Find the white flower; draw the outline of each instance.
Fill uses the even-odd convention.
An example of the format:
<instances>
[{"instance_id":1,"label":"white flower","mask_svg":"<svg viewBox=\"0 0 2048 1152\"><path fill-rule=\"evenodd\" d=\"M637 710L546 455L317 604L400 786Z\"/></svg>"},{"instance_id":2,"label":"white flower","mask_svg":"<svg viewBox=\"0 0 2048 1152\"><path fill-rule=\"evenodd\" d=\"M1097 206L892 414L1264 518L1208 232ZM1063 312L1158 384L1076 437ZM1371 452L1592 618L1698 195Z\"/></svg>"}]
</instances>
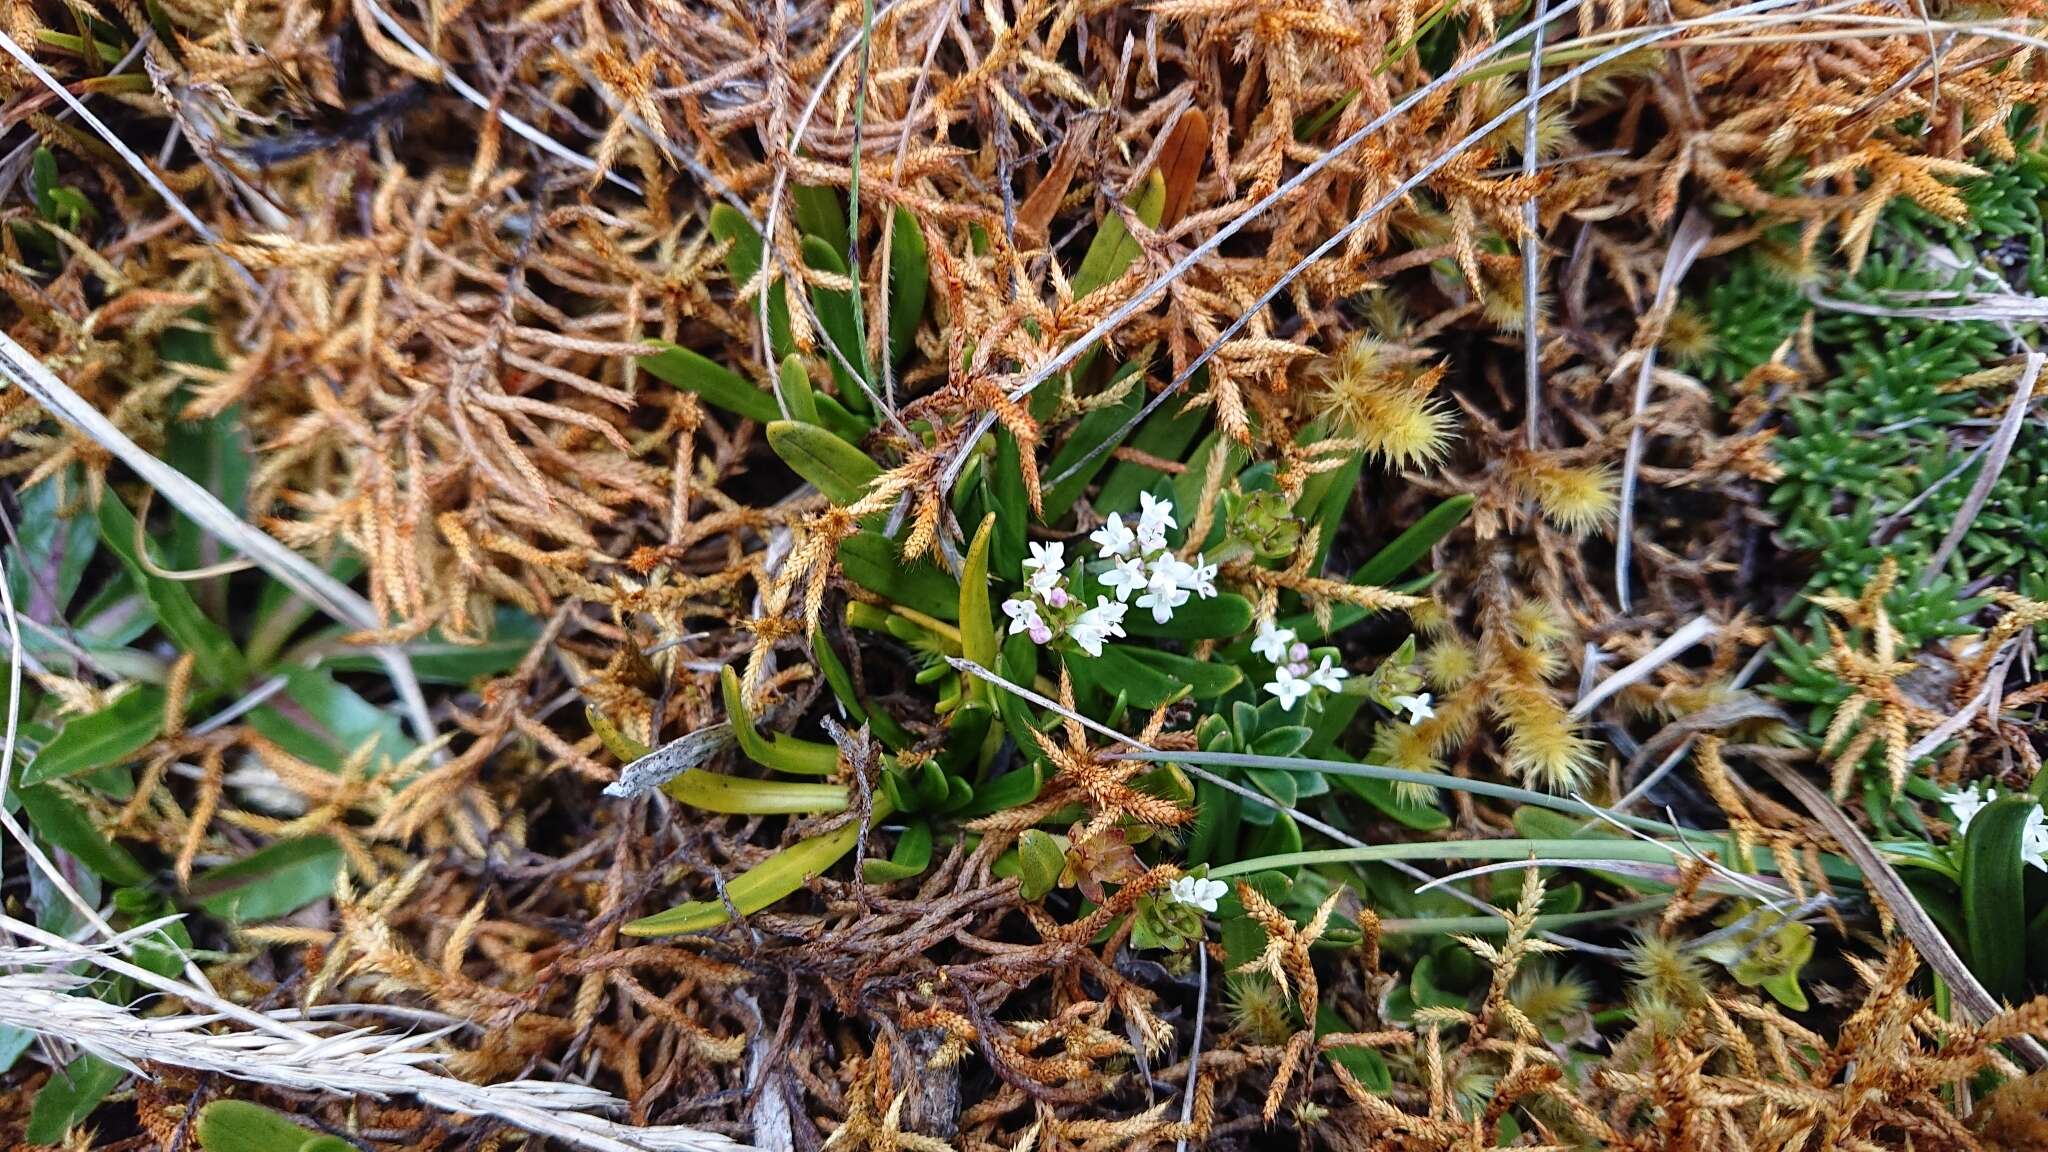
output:
<instances>
[{"instance_id":1,"label":"white flower","mask_svg":"<svg viewBox=\"0 0 2048 1152\"><path fill-rule=\"evenodd\" d=\"M1031 557L1023 562L1024 568L1035 571L1027 582L1032 591L1042 596L1047 595L1061 580L1065 563L1063 542L1044 544L1033 542L1029 545Z\"/></svg>"},{"instance_id":2,"label":"white flower","mask_svg":"<svg viewBox=\"0 0 2048 1152\"><path fill-rule=\"evenodd\" d=\"M2044 818L2043 810L2037 805L2029 811L2023 826L2022 845L2022 857L2030 864L2048 872L2048 818Z\"/></svg>"},{"instance_id":3,"label":"white flower","mask_svg":"<svg viewBox=\"0 0 2048 1152\"><path fill-rule=\"evenodd\" d=\"M1128 601L1133 593L1145 587L1148 579L1143 560L1137 557L1117 559L1112 568L1100 576L1100 582L1115 593L1118 601Z\"/></svg>"},{"instance_id":4,"label":"white flower","mask_svg":"<svg viewBox=\"0 0 2048 1152\"><path fill-rule=\"evenodd\" d=\"M1182 586L1205 600L1219 594L1215 581L1218 571L1218 565L1205 563L1204 555L1198 553L1196 560L1192 565L1182 565L1186 570L1182 578Z\"/></svg>"},{"instance_id":5,"label":"white flower","mask_svg":"<svg viewBox=\"0 0 2048 1152\"><path fill-rule=\"evenodd\" d=\"M1342 681L1350 675L1347 669L1335 664L1331 656L1326 655L1321 658L1319 666L1308 673L1307 679L1311 685L1332 692L1340 690Z\"/></svg>"},{"instance_id":6,"label":"white flower","mask_svg":"<svg viewBox=\"0 0 2048 1152\"><path fill-rule=\"evenodd\" d=\"M1401 695L1394 697L1393 702L1397 710L1404 711L1408 714L1410 724L1416 724L1437 715L1432 705L1431 693L1423 692L1410 695Z\"/></svg>"},{"instance_id":7,"label":"white flower","mask_svg":"<svg viewBox=\"0 0 2048 1152\"><path fill-rule=\"evenodd\" d=\"M1956 826L1955 835L1961 837L1976 814L1989 804L1991 798L1986 796L1979 785L1972 784L1958 791L1943 793L1941 799L1955 817Z\"/></svg>"},{"instance_id":8,"label":"white flower","mask_svg":"<svg viewBox=\"0 0 2048 1152\"><path fill-rule=\"evenodd\" d=\"M1149 590L1138 598L1137 605L1141 608L1150 608L1157 623L1166 623L1171 619L1174 610L1187 602L1190 593L1177 585L1168 585L1163 588L1155 581Z\"/></svg>"},{"instance_id":9,"label":"white flower","mask_svg":"<svg viewBox=\"0 0 2048 1152\"><path fill-rule=\"evenodd\" d=\"M1171 586L1192 590L1188 586L1194 575L1193 567L1173 554L1164 553L1151 560L1151 583L1154 587Z\"/></svg>"},{"instance_id":10,"label":"white flower","mask_svg":"<svg viewBox=\"0 0 2048 1152\"><path fill-rule=\"evenodd\" d=\"M1290 645L1295 639L1292 629L1277 628L1270 622L1264 625L1252 644L1253 651L1271 663L1279 664L1284 661Z\"/></svg>"},{"instance_id":11,"label":"white flower","mask_svg":"<svg viewBox=\"0 0 2048 1152\"><path fill-rule=\"evenodd\" d=\"M1311 685L1308 679L1296 676L1288 667L1280 667L1275 669L1275 680L1264 685L1265 690L1277 697L1280 701L1284 710L1290 711L1299 700L1310 693Z\"/></svg>"},{"instance_id":12,"label":"white flower","mask_svg":"<svg viewBox=\"0 0 2048 1152\"><path fill-rule=\"evenodd\" d=\"M1099 556L1104 559L1113 559L1121 557L1131 552L1136 542L1135 534L1123 523L1120 514L1112 513L1104 524L1090 535L1089 539L1100 547Z\"/></svg>"},{"instance_id":13,"label":"white flower","mask_svg":"<svg viewBox=\"0 0 2048 1152\"><path fill-rule=\"evenodd\" d=\"M1012 621L1007 633L1013 635L1031 631L1035 627L1044 627L1036 602L1027 598L1019 597L1006 600L1002 607L1004 612Z\"/></svg>"},{"instance_id":14,"label":"white flower","mask_svg":"<svg viewBox=\"0 0 2048 1152\"><path fill-rule=\"evenodd\" d=\"M1138 607L1151 609L1156 622L1164 623L1171 619L1173 611L1189 600L1189 592L1182 584L1180 572L1189 566L1169 553L1160 556L1153 561L1146 594L1138 598Z\"/></svg>"},{"instance_id":15,"label":"white flower","mask_svg":"<svg viewBox=\"0 0 2048 1152\"><path fill-rule=\"evenodd\" d=\"M1157 500L1148 492L1140 492L1141 507L1137 535L1141 542L1153 541L1147 545L1146 550L1150 551L1165 547L1164 535L1166 530L1178 527L1172 502Z\"/></svg>"},{"instance_id":16,"label":"white flower","mask_svg":"<svg viewBox=\"0 0 2048 1152\"><path fill-rule=\"evenodd\" d=\"M1213 913L1217 911L1219 899L1229 892L1228 885L1221 881L1201 877L1183 876L1170 883L1169 896L1176 903L1197 908L1206 913Z\"/></svg>"},{"instance_id":17,"label":"white flower","mask_svg":"<svg viewBox=\"0 0 2048 1152\"><path fill-rule=\"evenodd\" d=\"M1098 596L1096 605L1086 611L1068 629L1068 635L1090 656L1099 657L1105 640L1112 637L1122 637L1126 635L1121 623L1126 611L1126 605Z\"/></svg>"}]
</instances>

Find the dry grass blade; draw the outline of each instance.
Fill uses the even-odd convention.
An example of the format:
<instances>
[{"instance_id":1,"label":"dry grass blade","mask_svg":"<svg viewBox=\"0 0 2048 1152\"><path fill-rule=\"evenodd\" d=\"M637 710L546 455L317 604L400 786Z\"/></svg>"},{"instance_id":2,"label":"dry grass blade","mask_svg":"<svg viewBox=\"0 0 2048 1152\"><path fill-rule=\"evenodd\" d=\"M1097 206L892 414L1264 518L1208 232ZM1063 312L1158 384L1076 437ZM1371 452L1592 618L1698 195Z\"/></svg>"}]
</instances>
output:
<instances>
[{"instance_id":1,"label":"dry grass blade","mask_svg":"<svg viewBox=\"0 0 2048 1152\"><path fill-rule=\"evenodd\" d=\"M0 975L0 1024L70 1043L132 1070L151 1063L201 1070L305 1092L412 1098L453 1112L489 1116L532 1133L598 1152L745 1152L747 1147L719 1134L686 1127L632 1128L589 1113L618 1107L620 1102L600 1090L572 1083L525 1080L478 1086L428 1068L438 1057L425 1047L439 1034L405 1036L364 1030L325 1035L289 1025L118 959L103 949L77 944L10 917L0 916L0 929L34 942L39 947L0 949L0 964L45 969ZM82 961L128 977L159 993L174 996L208 1010L206 1015L142 1015L91 996L71 995L83 982L62 969ZM223 1016L243 1024L248 1031L215 1031ZM161 925L152 923L137 931L150 933Z\"/></svg>"},{"instance_id":2,"label":"dry grass blade","mask_svg":"<svg viewBox=\"0 0 2048 1152\"><path fill-rule=\"evenodd\" d=\"M1614 694L1642 680L1659 667L1712 636L1717 630L1717 625L1704 616L1694 618L1648 653L1606 678L1574 704L1569 714L1574 718L1582 717Z\"/></svg>"},{"instance_id":3,"label":"dry grass blade","mask_svg":"<svg viewBox=\"0 0 2048 1152\"><path fill-rule=\"evenodd\" d=\"M1919 582L1924 586L1931 582L1961 543L1988 500L2022 430L2035 387L2043 368L2044 354L2030 350L2025 355L2024 367L2013 396L1993 436L1977 477L1950 527L1920 573Z\"/></svg>"},{"instance_id":4,"label":"dry grass blade","mask_svg":"<svg viewBox=\"0 0 2048 1152\"><path fill-rule=\"evenodd\" d=\"M1628 442L1623 465L1622 487L1618 502L1619 521L1616 529L1615 584L1618 607L1625 613L1632 610L1630 579L1635 496L1644 450L1644 436L1640 422L1649 398L1656 363L1657 341L1676 301L1675 290L1712 237L1712 228L1706 215L1695 208L1686 213L1674 234L1660 275L1654 304L1642 324Z\"/></svg>"}]
</instances>

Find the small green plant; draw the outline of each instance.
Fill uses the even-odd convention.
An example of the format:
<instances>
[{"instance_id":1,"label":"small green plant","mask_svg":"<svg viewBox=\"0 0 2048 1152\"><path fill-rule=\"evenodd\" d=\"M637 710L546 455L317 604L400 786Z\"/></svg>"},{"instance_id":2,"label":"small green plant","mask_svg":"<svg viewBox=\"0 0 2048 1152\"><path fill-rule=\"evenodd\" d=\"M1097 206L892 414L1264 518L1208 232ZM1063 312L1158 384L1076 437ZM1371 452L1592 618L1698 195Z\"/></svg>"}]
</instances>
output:
<instances>
[{"instance_id":1,"label":"small green plant","mask_svg":"<svg viewBox=\"0 0 2048 1152\"><path fill-rule=\"evenodd\" d=\"M224 1099L212 1101L200 1109L196 1130L200 1147L206 1152L349 1152L354 1147L346 1140L302 1127L281 1112L248 1102Z\"/></svg>"}]
</instances>

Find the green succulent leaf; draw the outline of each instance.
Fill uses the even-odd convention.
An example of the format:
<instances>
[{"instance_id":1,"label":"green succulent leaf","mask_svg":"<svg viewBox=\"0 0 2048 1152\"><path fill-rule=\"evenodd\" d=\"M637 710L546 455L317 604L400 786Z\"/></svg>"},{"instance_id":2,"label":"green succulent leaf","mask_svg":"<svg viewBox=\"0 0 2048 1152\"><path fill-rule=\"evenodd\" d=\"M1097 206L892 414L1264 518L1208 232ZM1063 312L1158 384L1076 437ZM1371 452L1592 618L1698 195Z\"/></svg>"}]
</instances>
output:
<instances>
[{"instance_id":1,"label":"green succulent leaf","mask_svg":"<svg viewBox=\"0 0 2048 1152\"><path fill-rule=\"evenodd\" d=\"M757 286L756 281L763 267L763 246L758 230L737 210L724 202L712 205L709 214L709 230L715 238L730 245L726 255L727 274L734 292ZM782 282L778 281L769 291L768 309L771 349L777 360L795 351L787 302Z\"/></svg>"},{"instance_id":2,"label":"green succulent leaf","mask_svg":"<svg viewBox=\"0 0 2048 1152\"><path fill-rule=\"evenodd\" d=\"M910 878L922 874L929 866L933 848L933 832L928 820L916 820L907 825L899 836L889 859L885 861L874 859L863 861L863 879L870 883L883 883Z\"/></svg>"},{"instance_id":3,"label":"green succulent leaf","mask_svg":"<svg viewBox=\"0 0 2048 1152\"><path fill-rule=\"evenodd\" d=\"M960 593L958 582L926 559L908 563L901 559L899 546L876 530L864 529L840 542L838 555L842 570L849 580L888 601L935 619L949 622L958 620Z\"/></svg>"},{"instance_id":4,"label":"green succulent leaf","mask_svg":"<svg viewBox=\"0 0 2048 1152\"><path fill-rule=\"evenodd\" d=\"M705 811L727 814L758 815L806 815L844 811L849 803L846 786L744 778L693 768L665 782L661 790L677 801Z\"/></svg>"},{"instance_id":5,"label":"green succulent leaf","mask_svg":"<svg viewBox=\"0 0 2048 1152\"><path fill-rule=\"evenodd\" d=\"M835 830L803 840L777 853L725 884L725 895L741 916L751 915L798 891L808 880L824 872L856 846L861 822L850 821ZM664 936L704 931L723 925L730 920L725 901L719 900L689 902L625 925L622 930L627 936L642 937ZM886 797L877 795L871 819L884 820L894 812Z\"/></svg>"},{"instance_id":6,"label":"green succulent leaf","mask_svg":"<svg viewBox=\"0 0 2048 1152\"><path fill-rule=\"evenodd\" d=\"M989 568L990 544L997 517L991 512L983 521L974 536L963 564L960 586L959 619L963 657L985 669L994 670L998 661L999 642L993 619L990 591ZM991 686L979 676L970 676L967 692L972 699L985 700L989 698Z\"/></svg>"},{"instance_id":7,"label":"green succulent leaf","mask_svg":"<svg viewBox=\"0 0 2048 1152\"><path fill-rule=\"evenodd\" d=\"M657 350L641 356L639 365L653 375L716 406L734 414L764 424L781 419L782 414L774 397L739 375L694 351L662 341L649 341Z\"/></svg>"},{"instance_id":8,"label":"green succulent leaf","mask_svg":"<svg viewBox=\"0 0 2048 1152\"><path fill-rule=\"evenodd\" d=\"M1254 606L1248 598L1231 593L1221 593L1207 599L1193 599L1176 609L1170 621L1159 623L1147 612L1132 612L1125 617L1124 626L1131 636L1186 640L1234 638L1249 630L1254 620Z\"/></svg>"},{"instance_id":9,"label":"green succulent leaf","mask_svg":"<svg viewBox=\"0 0 2048 1152\"><path fill-rule=\"evenodd\" d=\"M721 688L723 703L736 740L743 754L756 763L775 770L797 775L828 776L838 769L839 755L835 746L779 734L764 737L756 727L746 703L739 679L731 667L721 669Z\"/></svg>"},{"instance_id":10,"label":"green succulent leaf","mask_svg":"<svg viewBox=\"0 0 2048 1152\"><path fill-rule=\"evenodd\" d=\"M1039 829L1027 829L1020 835L1017 847L1021 869L1021 893L1027 901L1038 901L1055 889L1066 864L1065 852L1055 837Z\"/></svg>"},{"instance_id":11,"label":"green succulent leaf","mask_svg":"<svg viewBox=\"0 0 2048 1152\"><path fill-rule=\"evenodd\" d=\"M859 501L873 481L882 474L880 467L862 451L822 427L790 421L776 420L767 425L769 445L791 468L840 506L849 506Z\"/></svg>"},{"instance_id":12,"label":"green succulent leaf","mask_svg":"<svg viewBox=\"0 0 2048 1152\"><path fill-rule=\"evenodd\" d=\"M2030 814L2037 809L2032 797L2008 796L1992 802L1971 819L1964 839L1961 887L1970 966L1994 997L2008 1004L2018 1004L2026 998L2026 940L2024 835Z\"/></svg>"},{"instance_id":13,"label":"green succulent leaf","mask_svg":"<svg viewBox=\"0 0 2048 1152\"><path fill-rule=\"evenodd\" d=\"M916 218L905 208L896 206L890 245L890 289L889 346L892 363L901 364L915 345L915 336L924 316L929 288L930 271L926 241Z\"/></svg>"},{"instance_id":14,"label":"green succulent leaf","mask_svg":"<svg viewBox=\"0 0 2048 1152\"><path fill-rule=\"evenodd\" d=\"M777 393L784 408L788 411L790 419L807 424L818 425L822 423L814 391L801 357L792 354L783 358L777 377Z\"/></svg>"}]
</instances>

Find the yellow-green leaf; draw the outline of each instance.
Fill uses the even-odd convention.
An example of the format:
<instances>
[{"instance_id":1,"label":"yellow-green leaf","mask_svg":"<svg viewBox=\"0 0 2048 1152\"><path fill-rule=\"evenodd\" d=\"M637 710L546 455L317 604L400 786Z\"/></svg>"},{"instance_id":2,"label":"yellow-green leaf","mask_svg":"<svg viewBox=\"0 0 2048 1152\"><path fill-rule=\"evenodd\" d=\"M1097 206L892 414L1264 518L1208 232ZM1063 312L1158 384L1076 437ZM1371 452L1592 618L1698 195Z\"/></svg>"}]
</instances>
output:
<instances>
[{"instance_id":1,"label":"yellow-green leaf","mask_svg":"<svg viewBox=\"0 0 2048 1152\"><path fill-rule=\"evenodd\" d=\"M746 705L738 677L731 668L722 669L721 686L723 699L734 736L742 751L750 760L772 769L798 775L826 776L833 773L838 765L838 750L833 746L780 734L765 737L756 729Z\"/></svg>"},{"instance_id":2,"label":"yellow-green leaf","mask_svg":"<svg viewBox=\"0 0 2048 1152\"><path fill-rule=\"evenodd\" d=\"M673 799L699 809L725 814L764 815L815 814L843 811L849 802L846 786L743 778L692 768L664 783L661 789Z\"/></svg>"},{"instance_id":3,"label":"yellow-green leaf","mask_svg":"<svg viewBox=\"0 0 2048 1152\"><path fill-rule=\"evenodd\" d=\"M1112 212L1105 216L1072 282L1073 297L1078 300L1120 277L1141 252L1139 242L1130 233L1120 214ZM1156 168L1128 202L1138 218L1150 228L1157 228L1162 218L1166 201L1165 180Z\"/></svg>"},{"instance_id":4,"label":"yellow-green leaf","mask_svg":"<svg viewBox=\"0 0 2048 1152\"><path fill-rule=\"evenodd\" d=\"M990 543L996 519L992 512L984 518L972 541L963 566L959 605L962 651L966 659L986 669L995 669L998 653L998 640L993 621L988 568ZM986 699L989 693L988 683L978 676L970 678L968 690L970 698Z\"/></svg>"},{"instance_id":5,"label":"yellow-green leaf","mask_svg":"<svg viewBox=\"0 0 2048 1152\"><path fill-rule=\"evenodd\" d=\"M757 912L799 890L809 879L826 871L857 844L860 821L849 821L840 828L799 842L725 883L725 896L742 916ZM625 924L622 930L628 936L643 937L673 935L707 930L725 924L730 918L724 900L688 902L661 913ZM871 820L885 820L892 812L885 795L876 795Z\"/></svg>"}]
</instances>

